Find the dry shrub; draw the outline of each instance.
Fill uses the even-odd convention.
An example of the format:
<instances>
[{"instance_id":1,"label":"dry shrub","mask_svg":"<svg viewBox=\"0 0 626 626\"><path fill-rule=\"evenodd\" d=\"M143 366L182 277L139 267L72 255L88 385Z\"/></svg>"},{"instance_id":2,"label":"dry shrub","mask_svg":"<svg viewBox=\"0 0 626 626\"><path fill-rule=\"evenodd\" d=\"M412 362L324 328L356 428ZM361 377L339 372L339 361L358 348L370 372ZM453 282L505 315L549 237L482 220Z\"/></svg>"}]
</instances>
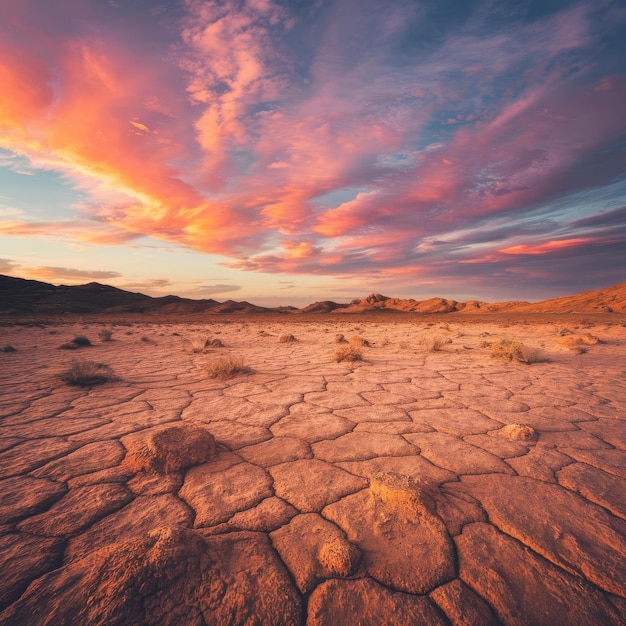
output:
<instances>
[{"instance_id":1,"label":"dry shrub","mask_svg":"<svg viewBox=\"0 0 626 626\"><path fill-rule=\"evenodd\" d=\"M335 337L334 342L338 344L341 344L348 343L348 342L343 334L339 333L340 334L336 334Z\"/></svg>"},{"instance_id":2,"label":"dry shrub","mask_svg":"<svg viewBox=\"0 0 626 626\"><path fill-rule=\"evenodd\" d=\"M88 347L92 345L91 341L87 337L82 335L78 335L71 341L64 344L59 347L59 349L72 350L84 347Z\"/></svg>"},{"instance_id":3,"label":"dry shrub","mask_svg":"<svg viewBox=\"0 0 626 626\"><path fill-rule=\"evenodd\" d=\"M98 337L99 337L101 341L106 342L111 341L112 337L112 331L108 329L103 329L98 332Z\"/></svg>"},{"instance_id":4,"label":"dry shrub","mask_svg":"<svg viewBox=\"0 0 626 626\"><path fill-rule=\"evenodd\" d=\"M445 342L442 338L435 336L430 336L424 339L424 345L427 352L436 352L441 351L445 343Z\"/></svg>"},{"instance_id":5,"label":"dry shrub","mask_svg":"<svg viewBox=\"0 0 626 626\"><path fill-rule=\"evenodd\" d=\"M61 374L61 379L71 385L82 386L90 386L116 380L117 379L111 368L107 365L85 360L80 360L74 359L69 370L67 370Z\"/></svg>"},{"instance_id":6,"label":"dry shrub","mask_svg":"<svg viewBox=\"0 0 626 626\"><path fill-rule=\"evenodd\" d=\"M193 353L200 353L204 352L207 346L209 345L210 339L206 338L195 338L195 337L190 340L191 345L191 349Z\"/></svg>"},{"instance_id":7,"label":"dry shrub","mask_svg":"<svg viewBox=\"0 0 626 626\"><path fill-rule=\"evenodd\" d=\"M595 345L602 342L598 338L590 334L569 334L571 335L563 336L559 339L559 343L563 346L569 349L577 352L581 354L586 352L589 345Z\"/></svg>"},{"instance_id":8,"label":"dry shrub","mask_svg":"<svg viewBox=\"0 0 626 626\"><path fill-rule=\"evenodd\" d=\"M294 335L290 334L282 334L284 335L280 335L279 340L280 343L292 343L297 341L297 340Z\"/></svg>"},{"instance_id":9,"label":"dry shrub","mask_svg":"<svg viewBox=\"0 0 626 626\"><path fill-rule=\"evenodd\" d=\"M360 336L354 336L350 339L350 343L352 347L353 346L357 348L362 347L370 347L370 345L369 341L364 338Z\"/></svg>"},{"instance_id":10,"label":"dry shrub","mask_svg":"<svg viewBox=\"0 0 626 626\"><path fill-rule=\"evenodd\" d=\"M14 352L18 351L12 345L8 344L4 346L1 351L7 353Z\"/></svg>"},{"instance_id":11,"label":"dry shrub","mask_svg":"<svg viewBox=\"0 0 626 626\"><path fill-rule=\"evenodd\" d=\"M244 364L243 358L241 357L228 356L228 357L219 358L209 363L207 370L210 378L223 379L228 379L240 375L251 374L255 371Z\"/></svg>"},{"instance_id":12,"label":"dry shrub","mask_svg":"<svg viewBox=\"0 0 626 626\"><path fill-rule=\"evenodd\" d=\"M345 361L359 361L363 359L363 355L361 350L358 346L350 345L339 348L333 355L333 360L338 363Z\"/></svg>"},{"instance_id":13,"label":"dry shrub","mask_svg":"<svg viewBox=\"0 0 626 626\"><path fill-rule=\"evenodd\" d=\"M511 339L505 338L491 344L490 349L491 357L511 361L515 361L527 364L546 361L547 359L543 357L538 349L529 347L519 341Z\"/></svg>"}]
</instances>

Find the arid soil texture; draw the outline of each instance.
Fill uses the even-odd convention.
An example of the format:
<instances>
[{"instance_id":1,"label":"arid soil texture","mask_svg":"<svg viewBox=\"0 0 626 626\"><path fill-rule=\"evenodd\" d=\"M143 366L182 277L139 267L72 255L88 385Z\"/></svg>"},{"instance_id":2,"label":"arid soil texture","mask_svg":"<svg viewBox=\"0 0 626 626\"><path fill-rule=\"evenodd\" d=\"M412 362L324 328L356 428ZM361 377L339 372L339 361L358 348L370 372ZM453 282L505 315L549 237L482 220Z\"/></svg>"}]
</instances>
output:
<instances>
[{"instance_id":1,"label":"arid soil texture","mask_svg":"<svg viewBox=\"0 0 626 626\"><path fill-rule=\"evenodd\" d=\"M505 321L488 318L388 321L384 314L378 320L251 317L192 324L71 322L66 324L0 327L0 592L0 625L76 624L275 624L436 624L623 625L626 614L626 332L623 316ZM337 352L351 350L359 360L338 361ZM240 368L229 378L223 358Z\"/></svg>"}]
</instances>

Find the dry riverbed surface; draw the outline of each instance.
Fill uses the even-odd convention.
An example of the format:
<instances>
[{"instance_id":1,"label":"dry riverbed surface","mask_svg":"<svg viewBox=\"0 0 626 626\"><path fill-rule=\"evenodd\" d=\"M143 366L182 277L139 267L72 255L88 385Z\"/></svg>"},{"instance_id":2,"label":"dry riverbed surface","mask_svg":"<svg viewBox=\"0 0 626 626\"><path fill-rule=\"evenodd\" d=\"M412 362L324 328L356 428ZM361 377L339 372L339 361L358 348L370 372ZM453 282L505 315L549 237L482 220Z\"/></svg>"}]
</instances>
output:
<instances>
[{"instance_id":1,"label":"dry riverbed surface","mask_svg":"<svg viewBox=\"0 0 626 626\"><path fill-rule=\"evenodd\" d=\"M626 611L626 332L623 323L588 320L496 321L443 317L439 320L373 321L249 317L192 324L150 323L77 323L0 327L0 356L0 625L12 624L225 624L516 624L623 625ZM502 338L522 342L529 364L490 355ZM97 363L85 387L63 380L73 361ZM222 379L215 362L233 356L241 371ZM336 352L352 348L363 360L336 362ZM87 337L92 345L81 346L77 336Z\"/></svg>"}]
</instances>

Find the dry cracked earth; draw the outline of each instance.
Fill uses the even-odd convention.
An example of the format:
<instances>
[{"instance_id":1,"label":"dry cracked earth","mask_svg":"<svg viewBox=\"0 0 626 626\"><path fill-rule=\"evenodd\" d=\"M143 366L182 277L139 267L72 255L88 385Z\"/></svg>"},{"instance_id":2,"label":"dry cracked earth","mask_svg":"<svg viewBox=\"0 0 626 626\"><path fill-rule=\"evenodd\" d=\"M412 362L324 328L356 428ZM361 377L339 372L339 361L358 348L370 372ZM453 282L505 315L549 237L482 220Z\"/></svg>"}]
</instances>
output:
<instances>
[{"instance_id":1,"label":"dry cracked earth","mask_svg":"<svg viewBox=\"0 0 626 626\"><path fill-rule=\"evenodd\" d=\"M0 327L0 346L10 344L17 350L0 354L0 625L80 624L329 624L535 624L623 625L626 613L626 326L582 320L566 329L562 323L423 322L295 321L272 318L240 319L199 324L78 324ZM74 357L109 364L119 379L88 387L70 386L59 378ZM492 359L487 345L505 336L541 349L549 361L526 364ZM206 375L211 362L227 355L239 355L254 372L219 381ZM336 333L366 338L362 361L334 363ZM589 332L602 341L576 352L560 343L564 335ZM163 440L174 462L151 466L145 459ZM86 335L94 345L71 351L57 349L77 335ZM192 352L206 338L219 338L225 346ZM443 349L429 353L424 343L437 336ZM97 339L103 327L113 332L110 342ZM293 334L297 341L280 342L282 334Z\"/></svg>"}]
</instances>

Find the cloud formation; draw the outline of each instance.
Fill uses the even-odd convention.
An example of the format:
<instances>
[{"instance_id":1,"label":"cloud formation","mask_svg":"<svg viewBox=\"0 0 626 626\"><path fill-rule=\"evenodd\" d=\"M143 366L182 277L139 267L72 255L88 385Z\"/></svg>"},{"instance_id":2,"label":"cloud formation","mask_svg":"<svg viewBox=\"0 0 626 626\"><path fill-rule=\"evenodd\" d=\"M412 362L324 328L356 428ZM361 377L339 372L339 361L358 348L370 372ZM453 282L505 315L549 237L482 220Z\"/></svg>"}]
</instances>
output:
<instances>
[{"instance_id":1,"label":"cloud formation","mask_svg":"<svg viewBox=\"0 0 626 626\"><path fill-rule=\"evenodd\" d=\"M251 271L365 277L400 285L438 283L466 286L468 279L513 286L541 280L562 285L596 281L604 263L608 282L626 263L625 193L626 51L620 36L626 23L626 13L617 1L565 3L536 15L532 3L469 3L432 3L356 1L286 3L269 0L188 0L163 3L162 12L91 0L59 0L54 9L36 0L0 6L0 95L0 126L0 147L28 158L34 167L57 170L88 196L76 221L29 219L0 222L0 234L73 237L87 243L128 245L143 234L202 252L224 255L227 267Z\"/></svg>"}]
</instances>

